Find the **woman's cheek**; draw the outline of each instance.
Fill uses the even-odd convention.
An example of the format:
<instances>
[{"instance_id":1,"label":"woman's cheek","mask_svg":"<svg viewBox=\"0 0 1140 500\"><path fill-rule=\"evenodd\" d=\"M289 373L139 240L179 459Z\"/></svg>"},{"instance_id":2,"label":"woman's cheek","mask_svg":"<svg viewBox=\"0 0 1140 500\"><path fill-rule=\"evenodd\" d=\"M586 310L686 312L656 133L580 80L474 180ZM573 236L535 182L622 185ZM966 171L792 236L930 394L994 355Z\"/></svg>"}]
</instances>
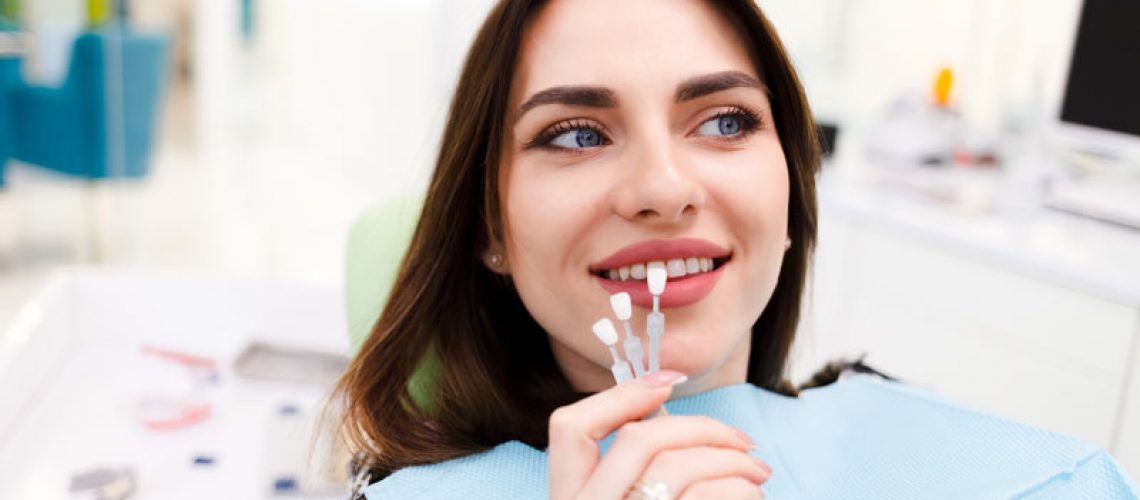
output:
<instances>
[{"instance_id":1,"label":"woman's cheek","mask_svg":"<svg viewBox=\"0 0 1140 500\"><path fill-rule=\"evenodd\" d=\"M513 239L518 247L514 250L520 258L527 259L522 265L548 275L555 271L564 254L571 248L570 243L575 234L579 234L582 223L578 220L583 212L578 194L579 190L572 172L555 170L545 165L523 165L517 165L516 174L511 181L511 189L507 199L509 221ZM557 277L548 276L551 280Z\"/></svg>"}]
</instances>

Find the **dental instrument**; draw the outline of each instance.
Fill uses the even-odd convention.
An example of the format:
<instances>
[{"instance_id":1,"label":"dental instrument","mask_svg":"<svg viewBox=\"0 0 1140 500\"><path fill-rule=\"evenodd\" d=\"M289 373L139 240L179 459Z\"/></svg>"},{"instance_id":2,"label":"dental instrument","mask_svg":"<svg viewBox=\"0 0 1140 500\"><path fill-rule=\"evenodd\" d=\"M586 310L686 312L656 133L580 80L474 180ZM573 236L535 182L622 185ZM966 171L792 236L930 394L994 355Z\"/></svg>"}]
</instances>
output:
<instances>
[{"instance_id":1,"label":"dental instrument","mask_svg":"<svg viewBox=\"0 0 1140 500\"><path fill-rule=\"evenodd\" d=\"M640 339L634 334L630 321L632 314L632 307L630 295L626 292L620 292L610 296L611 307L615 315L623 324L626 334L623 344L626 358L633 368L636 377L640 379L645 373L644 356Z\"/></svg>"},{"instance_id":2,"label":"dental instrument","mask_svg":"<svg viewBox=\"0 0 1140 500\"><path fill-rule=\"evenodd\" d=\"M629 364L621 358L616 348L618 338L618 334L612 322L607 318L602 318L593 324L592 330L596 337L604 343L609 349L612 358L614 362L611 367L611 371L617 384L634 379Z\"/></svg>"},{"instance_id":3,"label":"dental instrument","mask_svg":"<svg viewBox=\"0 0 1140 500\"><path fill-rule=\"evenodd\" d=\"M664 292L667 279L667 271L664 264L660 262L653 262L648 265L647 274L647 281L649 290L653 297L653 311L647 315L646 328L650 343L649 362L648 372L654 372L660 369L660 362L659 353L661 340L665 330L665 316L659 309L660 296Z\"/></svg>"}]
</instances>

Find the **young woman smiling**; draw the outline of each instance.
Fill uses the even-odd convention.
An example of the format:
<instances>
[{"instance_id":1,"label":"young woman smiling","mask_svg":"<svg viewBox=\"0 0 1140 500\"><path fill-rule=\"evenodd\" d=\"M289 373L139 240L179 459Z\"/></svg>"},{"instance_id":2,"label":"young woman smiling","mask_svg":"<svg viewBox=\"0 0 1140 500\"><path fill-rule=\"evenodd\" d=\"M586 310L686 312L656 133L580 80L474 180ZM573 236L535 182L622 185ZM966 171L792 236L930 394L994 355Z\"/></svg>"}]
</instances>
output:
<instances>
[{"instance_id":1,"label":"young woman smiling","mask_svg":"<svg viewBox=\"0 0 1140 500\"><path fill-rule=\"evenodd\" d=\"M421 218L385 309L339 387L347 405L344 428L360 459L369 498L619 498L630 495L694 498L760 498L764 492L797 498L891 498L988 496L994 484L1028 487L1049 479L1052 469L1040 459L1011 473L1005 453L983 453L981 459L961 465L975 434L1014 450L1031 442L1040 455L1074 461L1087 456L1114 468L1111 459L1043 431L989 432L1019 425L976 414L890 382L846 381L795 399L782 381L816 233L815 177L820 162L816 131L801 85L774 29L750 0L503 0L494 8L474 41L457 87ZM642 320L650 300L641 270L655 260L674 268L661 302L669 320L658 373L614 387L607 348L590 332L593 321L609 315L608 294L628 290ZM670 415L643 420L669 398Z\"/></svg>"}]
</instances>

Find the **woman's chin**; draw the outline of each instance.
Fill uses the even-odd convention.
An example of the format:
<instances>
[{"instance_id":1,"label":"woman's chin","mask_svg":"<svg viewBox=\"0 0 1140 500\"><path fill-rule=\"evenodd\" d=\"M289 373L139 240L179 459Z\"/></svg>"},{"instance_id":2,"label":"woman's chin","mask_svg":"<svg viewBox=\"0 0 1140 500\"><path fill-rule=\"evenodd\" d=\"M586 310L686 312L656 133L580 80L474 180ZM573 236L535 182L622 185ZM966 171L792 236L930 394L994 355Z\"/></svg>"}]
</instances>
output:
<instances>
[{"instance_id":1,"label":"woman's chin","mask_svg":"<svg viewBox=\"0 0 1140 500\"><path fill-rule=\"evenodd\" d=\"M717 371L716 361L713 356L708 356L707 353L698 350L687 352L677 352L675 356L668 352L662 352L661 368L681 372L688 376L690 381L695 381L705 379L712 373Z\"/></svg>"},{"instance_id":2,"label":"woman's chin","mask_svg":"<svg viewBox=\"0 0 1140 500\"><path fill-rule=\"evenodd\" d=\"M731 354L736 350L725 346L726 343L714 342L707 336L699 338L678 335L672 339L665 339L661 349L661 368L678 371L688 376L684 392L698 392L712 388L744 382L746 378L746 359L740 360Z\"/></svg>"}]
</instances>

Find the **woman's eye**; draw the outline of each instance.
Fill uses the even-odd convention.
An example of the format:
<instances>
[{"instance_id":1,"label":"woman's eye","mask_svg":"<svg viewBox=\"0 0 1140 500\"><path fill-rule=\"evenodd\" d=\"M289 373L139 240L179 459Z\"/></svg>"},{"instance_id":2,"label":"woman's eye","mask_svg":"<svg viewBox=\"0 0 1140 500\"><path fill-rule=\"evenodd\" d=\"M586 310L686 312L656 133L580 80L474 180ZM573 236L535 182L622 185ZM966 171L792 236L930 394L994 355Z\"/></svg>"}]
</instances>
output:
<instances>
[{"instance_id":1,"label":"woman's eye","mask_svg":"<svg viewBox=\"0 0 1140 500\"><path fill-rule=\"evenodd\" d=\"M740 139L758 129L760 122L759 116L749 111L740 108L720 113L701 124L696 133L697 135L715 137L726 139Z\"/></svg>"},{"instance_id":2,"label":"woman's eye","mask_svg":"<svg viewBox=\"0 0 1140 500\"><path fill-rule=\"evenodd\" d=\"M524 145L524 149L539 148L560 153L583 153L587 150L610 144L601 126L582 120L571 120L558 123L543 131Z\"/></svg>"},{"instance_id":3,"label":"woman's eye","mask_svg":"<svg viewBox=\"0 0 1140 500\"><path fill-rule=\"evenodd\" d=\"M713 118L703 123L698 130L699 135L714 136L720 135L723 136L732 136L738 134L744 128L740 117L733 115L721 115Z\"/></svg>"},{"instance_id":4,"label":"woman's eye","mask_svg":"<svg viewBox=\"0 0 1140 500\"><path fill-rule=\"evenodd\" d=\"M569 149L590 148L598 146L603 143L601 135L598 131L587 128L577 128L566 131L560 134L550 141L550 145Z\"/></svg>"}]
</instances>

